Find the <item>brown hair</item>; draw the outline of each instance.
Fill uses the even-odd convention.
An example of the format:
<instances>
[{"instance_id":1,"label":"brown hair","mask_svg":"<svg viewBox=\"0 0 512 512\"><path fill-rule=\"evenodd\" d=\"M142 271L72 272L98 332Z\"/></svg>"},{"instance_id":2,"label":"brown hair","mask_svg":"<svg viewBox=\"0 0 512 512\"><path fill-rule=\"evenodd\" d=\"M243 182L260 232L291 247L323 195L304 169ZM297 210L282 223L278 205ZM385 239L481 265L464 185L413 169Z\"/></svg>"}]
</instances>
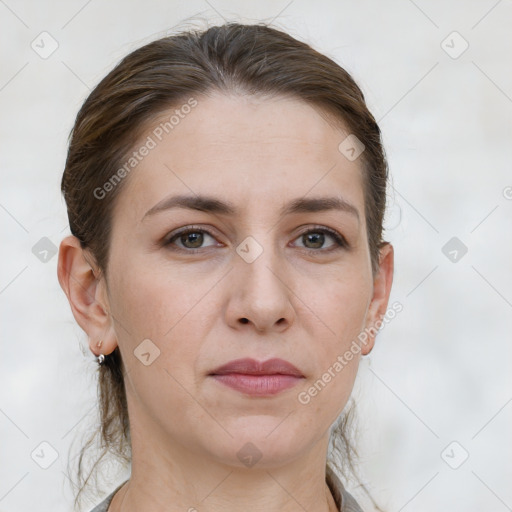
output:
<instances>
[{"instance_id":1,"label":"brown hair","mask_svg":"<svg viewBox=\"0 0 512 512\"><path fill-rule=\"evenodd\" d=\"M200 31L186 31L151 42L127 55L92 91L78 113L72 130L61 188L66 202L71 232L92 255L100 272L106 275L109 253L113 208L126 180L122 180L109 191L108 200L100 200L94 192L105 185L117 172L149 123L171 107L184 103L193 95L198 97L214 91L255 95L280 95L300 99L314 106L331 121L355 135L366 146L360 158L363 175L367 232L373 272L378 270L385 207L388 169L379 127L368 109L362 92L349 73L329 58L284 32L263 23L252 25L227 23ZM78 465L79 491L75 499L75 505L101 459L109 452L127 463L131 461L130 434L121 356L117 346L100 368L98 381L100 426L81 450ZM354 461L357 454L349 439L349 415L346 411L331 435L331 447L340 454L341 467L334 459L328 459L328 465L335 466L348 478L344 465L354 474ZM84 480L83 475L84 455L97 435L103 451Z\"/></svg>"}]
</instances>

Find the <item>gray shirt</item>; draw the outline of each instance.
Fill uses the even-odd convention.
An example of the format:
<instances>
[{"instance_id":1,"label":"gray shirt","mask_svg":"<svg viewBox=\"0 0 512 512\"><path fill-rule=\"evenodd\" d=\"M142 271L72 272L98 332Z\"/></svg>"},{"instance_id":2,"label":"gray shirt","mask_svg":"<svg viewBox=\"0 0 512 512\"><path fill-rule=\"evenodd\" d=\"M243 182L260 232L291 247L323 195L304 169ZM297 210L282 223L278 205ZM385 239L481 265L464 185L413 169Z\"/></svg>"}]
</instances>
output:
<instances>
[{"instance_id":1,"label":"gray shirt","mask_svg":"<svg viewBox=\"0 0 512 512\"><path fill-rule=\"evenodd\" d=\"M335 473L327 465L326 477L326 481L332 493L338 509L342 512L363 512L359 505L353 497L344 487ZM95 508L90 511L93 512L107 512L109 506L115 494L122 486L126 482L123 482L99 504Z\"/></svg>"}]
</instances>

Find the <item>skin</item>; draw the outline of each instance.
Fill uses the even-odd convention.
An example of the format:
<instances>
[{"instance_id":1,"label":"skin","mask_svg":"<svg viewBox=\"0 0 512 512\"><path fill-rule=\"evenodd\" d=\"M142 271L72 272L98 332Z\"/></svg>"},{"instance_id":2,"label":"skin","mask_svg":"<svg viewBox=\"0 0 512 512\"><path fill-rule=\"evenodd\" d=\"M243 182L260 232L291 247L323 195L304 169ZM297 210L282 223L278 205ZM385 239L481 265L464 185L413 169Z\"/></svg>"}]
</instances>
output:
<instances>
[{"instance_id":1,"label":"skin","mask_svg":"<svg viewBox=\"0 0 512 512\"><path fill-rule=\"evenodd\" d=\"M92 353L110 354L118 344L127 369L125 379L132 438L132 476L115 497L108 511L164 510L245 511L337 510L324 479L329 429L350 397L361 356L370 353L375 341L372 336L359 352L307 405L300 403L297 394L311 387L364 330L375 324L386 312L393 276L393 248L388 244L381 249L379 271L373 276L367 238L362 175L360 159L350 162L337 148L348 132L335 127L316 109L297 99L215 95L198 98L198 105L143 160L127 178L115 208L111 252L105 277L99 273L90 254L71 235L60 243L58 277L78 323L88 335ZM271 397L257 398L240 393L213 380L208 374L222 364L246 356L262 361L275 356L292 362L305 376L296 386ZM233 204L239 210L233 215L176 208L143 218L147 211L169 195L208 195ZM331 210L280 215L281 207L296 199L335 195L354 205L360 217L346 211ZM264 250L251 264L241 258L235 248L250 235ZM150 339L161 354L147 367L133 353L143 339ZM317 225L333 229L344 237L350 247L339 247L329 234L320 243L302 235L307 232L318 233ZM203 236L203 244L182 236L166 246L178 228L194 225L212 232ZM263 456L249 468L236 455L250 441ZM95 346L102 339L101 351Z\"/></svg>"}]
</instances>

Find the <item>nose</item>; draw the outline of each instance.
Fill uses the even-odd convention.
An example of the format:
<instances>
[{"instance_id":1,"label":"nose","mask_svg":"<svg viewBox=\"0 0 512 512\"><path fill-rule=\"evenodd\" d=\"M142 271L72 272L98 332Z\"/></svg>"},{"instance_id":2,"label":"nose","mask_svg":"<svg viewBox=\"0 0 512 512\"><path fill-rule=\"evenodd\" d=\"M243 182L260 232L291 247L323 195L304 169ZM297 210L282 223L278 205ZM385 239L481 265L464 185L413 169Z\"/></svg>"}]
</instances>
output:
<instances>
[{"instance_id":1,"label":"nose","mask_svg":"<svg viewBox=\"0 0 512 512\"><path fill-rule=\"evenodd\" d=\"M231 272L229 303L226 312L228 325L237 329L253 329L259 332L281 332L292 326L296 314L292 302L294 295L292 291L292 283L287 282L286 265L272 249L265 247L262 253L253 262L248 262L237 254L234 255L234 268Z\"/></svg>"}]
</instances>

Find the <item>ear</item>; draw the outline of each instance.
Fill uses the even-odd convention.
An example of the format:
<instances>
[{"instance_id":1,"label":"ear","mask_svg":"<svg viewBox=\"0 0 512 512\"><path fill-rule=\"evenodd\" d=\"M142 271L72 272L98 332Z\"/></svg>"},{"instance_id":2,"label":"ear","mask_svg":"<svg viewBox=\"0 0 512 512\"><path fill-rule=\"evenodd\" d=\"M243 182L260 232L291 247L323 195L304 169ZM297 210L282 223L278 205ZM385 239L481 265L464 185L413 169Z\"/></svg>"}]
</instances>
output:
<instances>
[{"instance_id":1,"label":"ear","mask_svg":"<svg viewBox=\"0 0 512 512\"><path fill-rule=\"evenodd\" d=\"M362 355L367 355L373 348L378 329L382 322L382 319L386 313L392 284L394 268L394 250L391 244L386 242L380 249L379 260L379 268L374 278L372 297L367 315L366 328L367 337L361 348Z\"/></svg>"},{"instance_id":2,"label":"ear","mask_svg":"<svg viewBox=\"0 0 512 512\"><path fill-rule=\"evenodd\" d=\"M111 353L117 345L117 339L110 320L108 298L105 278L94 266L93 259L87 250L82 249L80 242L75 236L68 236L62 240L60 245L57 272L59 282L69 301L73 315L77 322L89 337L89 348L96 355L102 353L106 355ZM102 341L101 349L97 347L98 341ZM86 258L92 260L90 264Z\"/></svg>"}]
</instances>

